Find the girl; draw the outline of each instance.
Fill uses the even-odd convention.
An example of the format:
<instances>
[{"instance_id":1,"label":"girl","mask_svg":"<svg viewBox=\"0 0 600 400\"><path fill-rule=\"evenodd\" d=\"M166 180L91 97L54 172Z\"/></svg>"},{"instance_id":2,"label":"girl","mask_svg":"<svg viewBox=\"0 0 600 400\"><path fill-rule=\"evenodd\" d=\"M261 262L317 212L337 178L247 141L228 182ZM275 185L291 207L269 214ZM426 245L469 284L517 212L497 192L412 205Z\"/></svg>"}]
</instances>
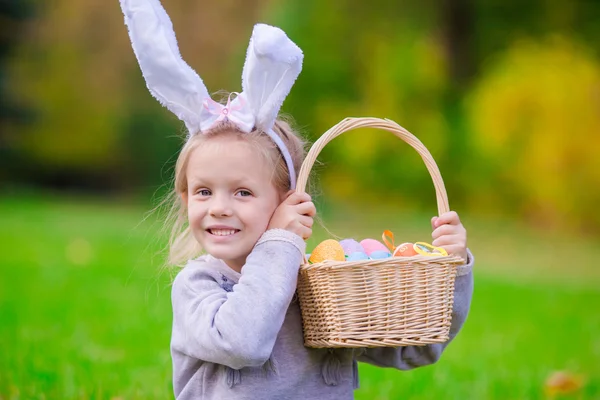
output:
<instances>
[{"instance_id":1,"label":"girl","mask_svg":"<svg viewBox=\"0 0 600 400\"><path fill-rule=\"evenodd\" d=\"M304 347L299 304L293 299L299 270L316 211L309 195L295 192L295 175L304 157L303 142L287 124L276 119L279 109L300 71L303 56L301 51L280 29L260 24L254 28L243 71L242 93L230 95L225 106L213 101L200 78L180 57L170 20L158 0L120 0L134 50L151 93L186 124L189 135L177 161L175 179L175 209L180 212L171 239L170 262L177 265L187 263L175 279L172 287L173 325L171 345L174 393L177 399L351 399L358 384L358 361L405 370L436 362L448 343L423 346L331 351ZM456 281L450 340L454 338L467 318L472 292L472 256L466 248L466 232L455 212L432 219L434 244L463 257L468 263L460 268Z\"/></svg>"}]
</instances>

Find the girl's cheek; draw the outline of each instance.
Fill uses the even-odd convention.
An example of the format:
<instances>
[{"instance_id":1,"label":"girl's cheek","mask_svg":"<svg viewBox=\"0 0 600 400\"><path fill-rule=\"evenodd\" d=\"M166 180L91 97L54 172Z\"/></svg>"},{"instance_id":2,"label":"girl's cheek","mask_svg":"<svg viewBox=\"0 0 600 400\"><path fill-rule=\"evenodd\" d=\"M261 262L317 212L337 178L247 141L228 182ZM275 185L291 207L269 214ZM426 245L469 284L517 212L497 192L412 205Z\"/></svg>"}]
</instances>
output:
<instances>
[{"instance_id":1,"label":"girl's cheek","mask_svg":"<svg viewBox=\"0 0 600 400\"><path fill-rule=\"evenodd\" d=\"M190 207L188 207L188 219L192 224L197 221L199 216L199 212L198 208L193 206L194 205L190 205Z\"/></svg>"}]
</instances>

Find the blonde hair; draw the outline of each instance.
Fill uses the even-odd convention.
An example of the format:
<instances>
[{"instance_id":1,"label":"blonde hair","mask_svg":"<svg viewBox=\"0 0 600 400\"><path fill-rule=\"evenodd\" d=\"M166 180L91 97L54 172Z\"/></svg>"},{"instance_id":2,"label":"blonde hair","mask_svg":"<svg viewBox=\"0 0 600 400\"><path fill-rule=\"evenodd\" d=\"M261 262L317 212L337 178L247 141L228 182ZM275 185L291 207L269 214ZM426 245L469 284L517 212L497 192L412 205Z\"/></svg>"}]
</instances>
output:
<instances>
[{"instance_id":1,"label":"blonde hair","mask_svg":"<svg viewBox=\"0 0 600 400\"><path fill-rule=\"evenodd\" d=\"M186 170L190 156L194 150L216 137L220 138L228 136L233 140L243 140L254 146L258 153L273 171L272 182L275 188L282 193L286 193L290 188L290 181L289 172L285 161L277 146L268 135L258 129L248 133L241 131L235 124L224 121L209 131L193 135L184 145L179 154L175 167L173 185L171 192L162 202L169 207L165 228L169 228L169 239L167 265L172 266L179 266L201 254L202 249L194 237L188 224L187 208L184 203L181 195L187 191L187 181ZM278 118L274 124L273 131L280 137L290 153L296 173L299 171L306 152L306 143L298 133L284 119Z\"/></svg>"}]
</instances>

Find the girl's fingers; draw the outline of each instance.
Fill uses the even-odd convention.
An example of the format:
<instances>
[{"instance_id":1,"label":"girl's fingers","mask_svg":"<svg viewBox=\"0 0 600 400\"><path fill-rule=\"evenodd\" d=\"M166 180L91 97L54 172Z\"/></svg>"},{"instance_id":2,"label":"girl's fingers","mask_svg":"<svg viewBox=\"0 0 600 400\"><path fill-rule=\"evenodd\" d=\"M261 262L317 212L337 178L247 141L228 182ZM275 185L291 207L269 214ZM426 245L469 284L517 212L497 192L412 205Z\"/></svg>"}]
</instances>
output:
<instances>
[{"instance_id":1,"label":"girl's fingers","mask_svg":"<svg viewBox=\"0 0 600 400\"><path fill-rule=\"evenodd\" d=\"M451 211L431 219L433 229L432 236L433 240L432 245L434 246L443 248L449 254L454 254L466 258L466 239L467 233L461 222L457 212Z\"/></svg>"},{"instance_id":2,"label":"girl's fingers","mask_svg":"<svg viewBox=\"0 0 600 400\"><path fill-rule=\"evenodd\" d=\"M445 213L444 213L437 218L434 223L434 227L436 228L442 225L446 224L457 225L460 223L460 219L458 215L455 211L450 211Z\"/></svg>"},{"instance_id":3,"label":"girl's fingers","mask_svg":"<svg viewBox=\"0 0 600 400\"><path fill-rule=\"evenodd\" d=\"M463 238L458 235L446 235L436 239L432 242L432 245L437 247L454 246L465 248L466 244Z\"/></svg>"},{"instance_id":4,"label":"girl's fingers","mask_svg":"<svg viewBox=\"0 0 600 400\"><path fill-rule=\"evenodd\" d=\"M292 191L292 192L283 202L289 205L297 205L305 202L309 202L312 200L311 199L310 195L304 192L299 193L299 192Z\"/></svg>"},{"instance_id":5,"label":"girl's fingers","mask_svg":"<svg viewBox=\"0 0 600 400\"><path fill-rule=\"evenodd\" d=\"M299 222L304 226L310 228L312 228L314 222L313 218L309 216L301 215L299 219Z\"/></svg>"},{"instance_id":6,"label":"girl's fingers","mask_svg":"<svg viewBox=\"0 0 600 400\"><path fill-rule=\"evenodd\" d=\"M309 200L310 201L303 202L295 206L295 210L298 214L305 215L312 217L316 214L316 208L313 202Z\"/></svg>"},{"instance_id":7,"label":"girl's fingers","mask_svg":"<svg viewBox=\"0 0 600 400\"><path fill-rule=\"evenodd\" d=\"M432 238L435 239L445 235L454 235L459 233L459 231L455 225L451 225L445 224L447 225L442 225L435 229L432 233Z\"/></svg>"},{"instance_id":8,"label":"girl's fingers","mask_svg":"<svg viewBox=\"0 0 600 400\"><path fill-rule=\"evenodd\" d=\"M443 246L436 246L443 248L449 255L460 254L462 251L459 246L451 245L447 245Z\"/></svg>"},{"instance_id":9,"label":"girl's fingers","mask_svg":"<svg viewBox=\"0 0 600 400\"><path fill-rule=\"evenodd\" d=\"M468 256L467 252L465 248L460 246L443 246L444 250L450 255L457 255L463 258L463 260L467 261Z\"/></svg>"},{"instance_id":10,"label":"girl's fingers","mask_svg":"<svg viewBox=\"0 0 600 400\"><path fill-rule=\"evenodd\" d=\"M305 226L302 226L300 229L300 235L304 240L309 239L312 234L312 229L309 228Z\"/></svg>"}]
</instances>

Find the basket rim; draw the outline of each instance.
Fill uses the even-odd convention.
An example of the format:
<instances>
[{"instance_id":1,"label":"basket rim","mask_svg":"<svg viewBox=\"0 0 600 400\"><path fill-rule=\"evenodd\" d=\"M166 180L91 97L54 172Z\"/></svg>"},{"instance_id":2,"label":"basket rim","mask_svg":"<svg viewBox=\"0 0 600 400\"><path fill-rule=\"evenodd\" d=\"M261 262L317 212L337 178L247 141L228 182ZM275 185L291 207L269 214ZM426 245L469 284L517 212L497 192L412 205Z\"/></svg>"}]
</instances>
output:
<instances>
[{"instance_id":1,"label":"basket rim","mask_svg":"<svg viewBox=\"0 0 600 400\"><path fill-rule=\"evenodd\" d=\"M341 261L327 260L320 262L311 264L307 262L301 264L300 269L302 271L324 268L335 270L336 269L363 267L369 268L378 267L393 267L406 266L402 264L408 264L415 268L425 267L432 263L443 263L452 266L464 265L465 261L461 256L451 254L446 256L429 256L419 255L408 257L391 257L383 259L350 261Z\"/></svg>"}]
</instances>

